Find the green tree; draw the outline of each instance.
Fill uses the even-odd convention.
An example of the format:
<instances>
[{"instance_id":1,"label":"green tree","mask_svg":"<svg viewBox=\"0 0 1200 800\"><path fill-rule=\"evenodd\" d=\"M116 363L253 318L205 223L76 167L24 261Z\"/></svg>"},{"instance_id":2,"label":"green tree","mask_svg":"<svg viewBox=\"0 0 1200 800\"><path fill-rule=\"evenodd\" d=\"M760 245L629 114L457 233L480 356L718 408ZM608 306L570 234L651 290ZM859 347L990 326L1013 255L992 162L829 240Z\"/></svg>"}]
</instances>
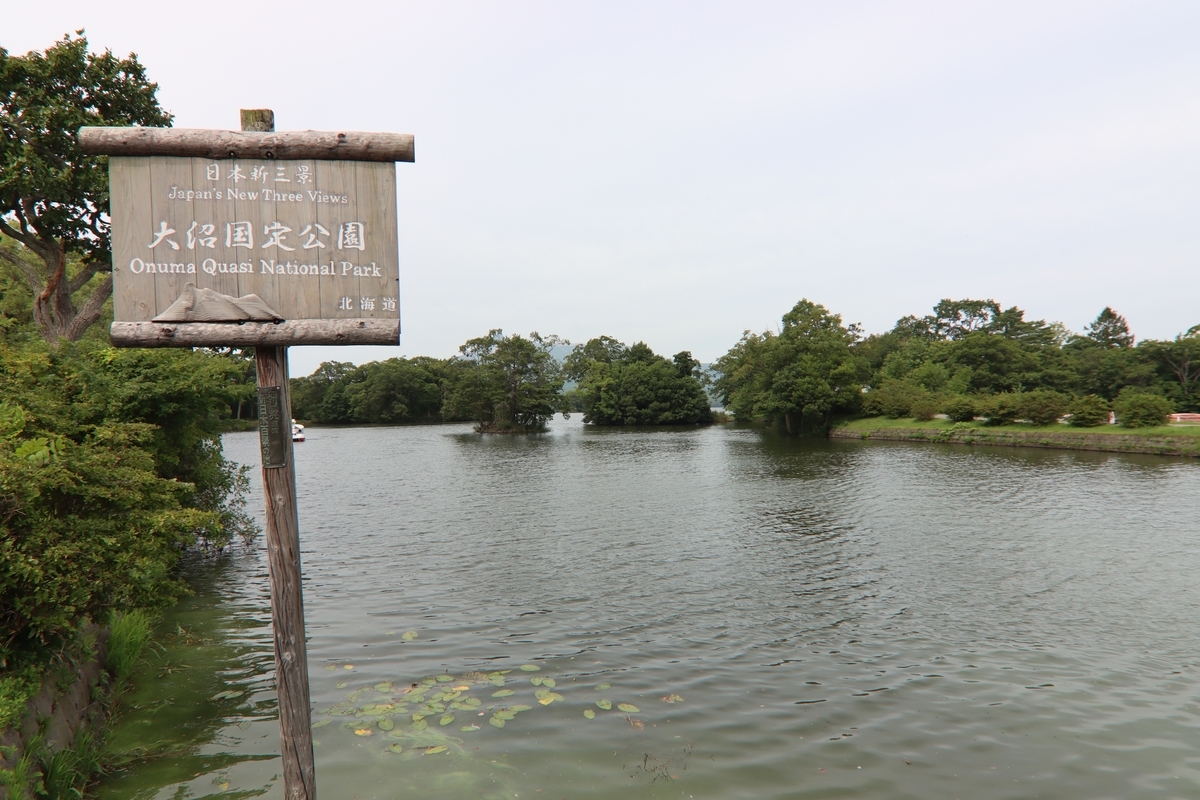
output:
<instances>
[{"instance_id":1,"label":"green tree","mask_svg":"<svg viewBox=\"0 0 1200 800\"><path fill-rule=\"evenodd\" d=\"M862 377L865 365L857 358L850 347L858 341L857 333L842 325L841 317L808 300L802 300L782 318L781 332L745 333L740 342L713 365L719 376L715 385L726 407L740 419L767 419L780 424L788 433L827 429L833 414L856 411L861 401Z\"/></svg>"},{"instance_id":2,"label":"green tree","mask_svg":"<svg viewBox=\"0 0 1200 800\"><path fill-rule=\"evenodd\" d=\"M1126 319L1111 308L1106 306L1093 322L1085 327L1085 336L1092 341L1105 348L1111 348L1115 347L1128 348L1134 345L1135 338L1130 330Z\"/></svg>"},{"instance_id":3,"label":"green tree","mask_svg":"<svg viewBox=\"0 0 1200 800\"><path fill-rule=\"evenodd\" d=\"M1111 404L1103 398L1093 394L1080 397L1074 400L1067 410L1071 415L1069 424L1074 427L1094 427L1108 423L1110 418Z\"/></svg>"},{"instance_id":4,"label":"green tree","mask_svg":"<svg viewBox=\"0 0 1200 800\"><path fill-rule=\"evenodd\" d=\"M469 340L460 347L461 357L456 359L461 370L443 406L444 417L475 419L481 432L541 432L556 412L569 413L562 390L564 378L562 369L551 353L551 349L563 341L555 336L542 337L535 331L527 338L516 334L505 336L501 329L493 329L485 336Z\"/></svg>"},{"instance_id":5,"label":"green tree","mask_svg":"<svg viewBox=\"0 0 1200 800\"><path fill-rule=\"evenodd\" d=\"M1171 340L1142 342L1137 349L1149 368L1154 369L1158 379L1158 385L1163 394L1172 400L1178 409L1188 411L1200 411L1200 326L1196 326Z\"/></svg>"},{"instance_id":6,"label":"green tree","mask_svg":"<svg viewBox=\"0 0 1200 800\"><path fill-rule=\"evenodd\" d=\"M971 398L961 395L950 397L942 407L943 413L946 413L949 419L954 422L969 422L975 419L977 415L977 405Z\"/></svg>"},{"instance_id":7,"label":"green tree","mask_svg":"<svg viewBox=\"0 0 1200 800\"><path fill-rule=\"evenodd\" d=\"M0 233L10 241L0 242L0 260L23 277L33 296L32 318L47 341L77 340L100 315L112 289L107 158L83 155L75 135L80 126L170 126L172 117L160 108L156 99L157 85L146 80L144 69L134 54L120 60L109 51L93 55L81 30L76 37L67 36L46 50L15 57L0 48Z\"/></svg>"},{"instance_id":8,"label":"green tree","mask_svg":"<svg viewBox=\"0 0 1200 800\"><path fill-rule=\"evenodd\" d=\"M1035 390L1030 392L1023 393L1020 398L1020 416L1036 425L1050 425L1055 423L1066 414L1071 404L1071 396L1050 390Z\"/></svg>"},{"instance_id":9,"label":"green tree","mask_svg":"<svg viewBox=\"0 0 1200 800\"><path fill-rule=\"evenodd\" d=\"M655 353L641 341L630 348L606 335L576 347L566 360L568 374L578 377L585 422L604 425L657 425L711 423L712 414L708 397L699 378L700 365L687 350L676 354L671 362Z\"/></svg>"},{"instance_id":10,"label":"green tree","mask_svg":"<svg viewBox=\"0 0 1200 800\"><path fill-rule=\"evenodd\" d=\"M1152 427L1166 424L1168 415L1173 411L1171 402L1160 395L1134 390L1125 390L1112 405L1119 424L1127 428L1144 427Z\"/></svg>"}]
</instances>

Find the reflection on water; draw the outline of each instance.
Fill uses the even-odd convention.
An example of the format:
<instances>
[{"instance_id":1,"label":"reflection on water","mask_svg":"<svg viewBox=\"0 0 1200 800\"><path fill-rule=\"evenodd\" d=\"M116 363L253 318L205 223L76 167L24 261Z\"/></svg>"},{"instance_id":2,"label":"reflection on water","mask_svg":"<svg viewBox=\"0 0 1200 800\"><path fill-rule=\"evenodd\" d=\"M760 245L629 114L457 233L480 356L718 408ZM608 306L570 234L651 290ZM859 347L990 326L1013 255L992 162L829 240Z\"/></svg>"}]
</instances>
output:
<instances>
[{"instance_id":1,"label":"reflection on water","mask_svg":"<svg viewBox=\"0 0 1200 800\"><path fill-rule=\"evenodd\" d=\"M465 426L311 430L297 455L319 792L327 797L1079 798L1200 796L1198 666L1200 555L1193 543L1200 501L1200 465L1188 461L1102 454L841 441L804 442L737 428L656 432L591 430L561 419L546 437L478 437ZM176 754L134 762L99 789L101 798L280 797L264 560L251 552L196 571L197 595L171 613L166 651L146 659L147 680L115 734L124 752ZM255 434L233 434L225 442L234 459L255 461Z\"/></svg>"}]
</instances>

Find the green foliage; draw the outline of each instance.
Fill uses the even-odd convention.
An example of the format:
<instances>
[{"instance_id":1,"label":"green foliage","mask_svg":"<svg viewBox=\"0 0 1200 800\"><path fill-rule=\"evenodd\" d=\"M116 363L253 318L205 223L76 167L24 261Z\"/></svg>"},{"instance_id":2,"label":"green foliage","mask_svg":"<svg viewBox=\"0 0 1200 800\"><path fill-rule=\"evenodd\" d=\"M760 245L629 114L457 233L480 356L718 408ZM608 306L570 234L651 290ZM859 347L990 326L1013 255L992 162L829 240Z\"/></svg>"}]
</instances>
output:
<instances>
[{"instance_id":1,"label":"green foliage","mask_svg":"<svg viewBox=\"0 0 1200 800\"><path fill-rule=\"evenodd\" d=\"M443 406L443 415L450 418L465 418L477 420L480 432L534 432L544 430L549 419L558 411L568 411L562 391L564 380L563 372L550 350L561 341L555 336L543 337L534 332L527 338L514 334L505 337L500 329L493 329L485 336L470 340L460 347L461 356L451 366L458 374Z\"/></svg>"},{"instance_id":2,"label":"green foliage","mask_svg":"<svg viewBox=\"0 0 1200 800\"><path fill-rule=\"evenodd\" d=\"M672 362L653 353L649 347L640 342L629 348L610 337L599 337L576 347L566 360L565 370L579 381L578 389L585 422L604 425L656 425L710 423L712 418L709 400L699 379L699 363L686 351L676 354Z\"/></svg>"},{"instance_id":3,"label":"green foliage","mask_svg":"<svg viewBox=\"0 0 1200 800\"><path fill-rule=\"evenodd\" d=\"M109 624L110 634L106 651L106 667L119 681L127 678L132 672L145 646L151 639L155 617L143 608L125 612L118 611L111 614Z\"/></svg>"},{"instance_id":4,"label":"green foliage","mask_svg":"<svg viewBox=\"0 0 1200 800\"><path fill-rule=\"evenodd\" d=\"M1150 427L1166 424L1168 415L1174 410L1170 401L1160 395L1134 390L1125 390L1119 396L1112 406L1119 424L1127 428Z\"/></svg>"},{"instance_id":5,"label":"green foliage","mask_svg":"<svg viewBox=\"0 0 1200 800\"><path fill-rule=\"evenodd\" d=\"M52 750L40 735L28 743L22 756L13 768L0 771L0 784L12 800L65 800L69 798L82 798L87 781L101 769L100 749L93 733L81 728L70 746Z\"/></svg>"},{"instance_id":6,"label":"green foliage","mask_svg":"<svg viewBox=\"0 0 1200 800\"><path fill-rule=\"evenodd\" d=\"M1021 395L1020 406L1020 416L1036 425L1049 425L1054 423L1066 413L1071 401L1070 397L1061 393L1048 390L1036 390Z\"/></svg>"},{"instance_id":7,"label":"green foliage","mask_svg":"<svg viewBox=\"0 0 1200 800\"><path fill-rule=\"evenodd\" d=\"M228 373L221 356L192 351L119 351L78 343L53 348L24 329L13 329L0 338L0 509L0 657L24 662L54 648L89 619L105 619L110 610L165 606L185 590L174 569L186 547L198 543L220 548L236 535L250 536L256 531L244 508L245 472L221 458L219 428L226 409Z\"/></svg>"},{"instance_id":8,"label":"green foliage","mask_svg":"<svg viewBox=\"0 0 1200 800\"><path fill-rule=\"evenodd\" d=\"M357 367L346 362L324 362L311 376L291 380L293 414L296 418L330 424L379 423L389 424L442 421L443 398L457 376L457 367L447 360L419 357L414 359L394 358Z\"/></svg>"},{"instance_id":9,"label":"green foliage","mask_svg":"<svg viewBox=\"0 0 1200 800\"><path fill-rule=\"evenodd\" d=\"M881 385L870 390L862 397L862 412L871 415L880 415L895 419L910 416L914 407L933 408L933 413L937 412L937 402L934 394L920 386L905 380L885 380Z\"/></svg>"},{"instance_id":10,"label":"green foliage","mask_svg":"<svg viewBox=\"0 0 1200 800\"><path fill-rule=\"evenodd\" d=\"M807 300L802 300L783 317L781 333L765 332L758 335L747 331L739 343L713 365L720 376L715 383L724 405L740 419L765 419L781 424L789 432L824 430L835 413L856 411L860 405L862 378L866 366L850 349L858 338L856 332L842 325L841 317Z\"/></svg>"},{"instance_id":11,"label":"green foliage","mask_svg":"<svg viewBox=\"0 0 1200 800\"><path fill-rule=\"evenodd\" d=\"M976 399L974 406L976 414L985 418L985 424L992 426L1000 426L1014 423L1021 415L1022 408L1021 395L1013 393L1004 393ZM955 420L959 421L970 421L968 420Z\"/></svg>"},{"instance_id":12,"label":"green foliage","mask_svg":"<svg viewBox=\"0 0 1200 800\"><path fill-rule=\"evenodd\" d=\"M1111 308L1106 306L1094 321L1085 327L1085 333L1086 337L1101 346L1107 348L1120 347L1127 348L1133 346L1135 340L1129 329L1126 319Z\"/></svg>"},{"instance_id":13,"label":"green foliage","mask_svg":"<svg viewBox=\"0 0 1200 800\"><path fill-rule=\"evenodd\" d=\"M930 394L927 396L914 400L910 407L910 413L913 419L920 421L928 421L934 419L939 410L940 405L938 400L934 395Z\"/></svg>"},{"instance_id":14,"label":"green foliage","mask_svg":"<svg viewBox=\"0 0 1200 800\"><path fill-rule=\"evenodd\" d=\"M72 299L97 273L111 270L107 158L82 154L75 136L80 126L168 126L172 118L159 107L156 97L157 85L146 80L144 69L134 55L120 60L109 51L99 54L89 53L87 39L67 36L44 51L14 57L0 48L0 231L24 248L0 247L0 259L26 281L34 296L33 319L48 340L77 340L99 316L112 287L109 275L96 284L80 310Z\"/></svg>"},{"instance_id":15,"label":"green foliage","mask_svg":"<svg viewBox=\"0 0 1200 800\"><path fill-rule=\"evenodd\" d=\"M0 731L7 730L20 722L25 712L27 703L37 692L41 685L42 673L40 666L32 663L27 663L14 667L7 660L3 663L4 671L0 676Z\"/></svg>"},{"instance_id":16,"label":"green foliage","mask_svg":"<svg viewBox=\"0 0 1200 800\"><path fill-rule=\"evenodd\" d=\"M1094 427L1109 423L1111 406L1107 400L1096 395L1085 395L1074 400L1067 409L1071 416L1069 424L1075 427Z\"/></svg>"},{"instance_id":17,"label":"green foliage","mask_svg":"<svg viewBox=\"0 0 1200 800\"><path fill-rule=\"evenodd\" d=\"M966 396L959 395L950 398L942 405L942 410L952 422L971 422L977 415L977 409L975 401Z\"/></svg>"}]
</instances>

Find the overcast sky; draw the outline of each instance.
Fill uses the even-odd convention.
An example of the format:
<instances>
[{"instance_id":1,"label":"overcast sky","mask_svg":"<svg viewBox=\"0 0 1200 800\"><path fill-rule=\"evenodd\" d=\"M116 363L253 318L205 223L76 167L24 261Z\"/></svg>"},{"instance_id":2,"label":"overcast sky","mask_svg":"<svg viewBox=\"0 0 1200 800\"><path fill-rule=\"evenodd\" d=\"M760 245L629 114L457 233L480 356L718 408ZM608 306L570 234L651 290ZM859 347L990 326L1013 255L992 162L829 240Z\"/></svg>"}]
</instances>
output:
<instances>
[{"instance_id":1,"label":"overcast sky","mask_svg":"<svg viewBox=\"0 0 1200 800\"><path fill-rule=\"evenodd\" d=\"M0 44L14 54L47 47L66 32L85 27L93 48L137 53L179 127L237 128L239 107L273 107L278 128L413 132L418 160L397 166L403 334L401 348L293 348L292 373L307 374L323 359L364 361L401 354L448 356L464 341L492 329L560 334L577 343L604 333L669 355L686 348L706 362L725 352L745 330L770 328L804 296L873 331L887 330L901 315L926 313L939 298L990 298L1078 330L1108 304L1125 314L1139 337L1168 338L1200 321L1200 2L867 3L537 2L226 2L55 2L9 6L0 23Z\"/></svg>"}]
</instances>

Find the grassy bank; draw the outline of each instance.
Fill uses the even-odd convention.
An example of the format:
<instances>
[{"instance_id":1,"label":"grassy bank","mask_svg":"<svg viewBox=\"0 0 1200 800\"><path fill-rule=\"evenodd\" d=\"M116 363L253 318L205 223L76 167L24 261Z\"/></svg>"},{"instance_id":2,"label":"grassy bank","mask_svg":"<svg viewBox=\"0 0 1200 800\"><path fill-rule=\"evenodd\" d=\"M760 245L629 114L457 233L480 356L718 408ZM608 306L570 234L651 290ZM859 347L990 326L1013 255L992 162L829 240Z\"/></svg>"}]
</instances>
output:
<instances>
[{"instance_id":1,"label":"grassy bank","mask_svg":"<svg viewBox=\"0 0 1200 800\"><path fill-rule=\"evenodd\" d=\"M8 799L81 797L89 781L102 770L103 725L116 706L120 693L128 687L128 678L150 638L155 616L143 609L113 614L106 629L89 624L61 650L17 666L0 679L0 796Z\"/></svg>"},{"instance_id":2,"label":"grassy bank","mask_svg":"<svg viewBox=\"0 0 1200 800\"><path fill-rule=\"evenodd\" d=\"M989 426L981 422L955 423L941 419L926 421L875 417L853 420L840 424L830 432L830 438L861 439L1033 447L1200 457L1200 425L1179 424L1142 428L1125 428L1113 425L1106 425L1093 428L1075 428L1062 424L1039 426L1028 424Z\"/></svg>"}]
</instances>

